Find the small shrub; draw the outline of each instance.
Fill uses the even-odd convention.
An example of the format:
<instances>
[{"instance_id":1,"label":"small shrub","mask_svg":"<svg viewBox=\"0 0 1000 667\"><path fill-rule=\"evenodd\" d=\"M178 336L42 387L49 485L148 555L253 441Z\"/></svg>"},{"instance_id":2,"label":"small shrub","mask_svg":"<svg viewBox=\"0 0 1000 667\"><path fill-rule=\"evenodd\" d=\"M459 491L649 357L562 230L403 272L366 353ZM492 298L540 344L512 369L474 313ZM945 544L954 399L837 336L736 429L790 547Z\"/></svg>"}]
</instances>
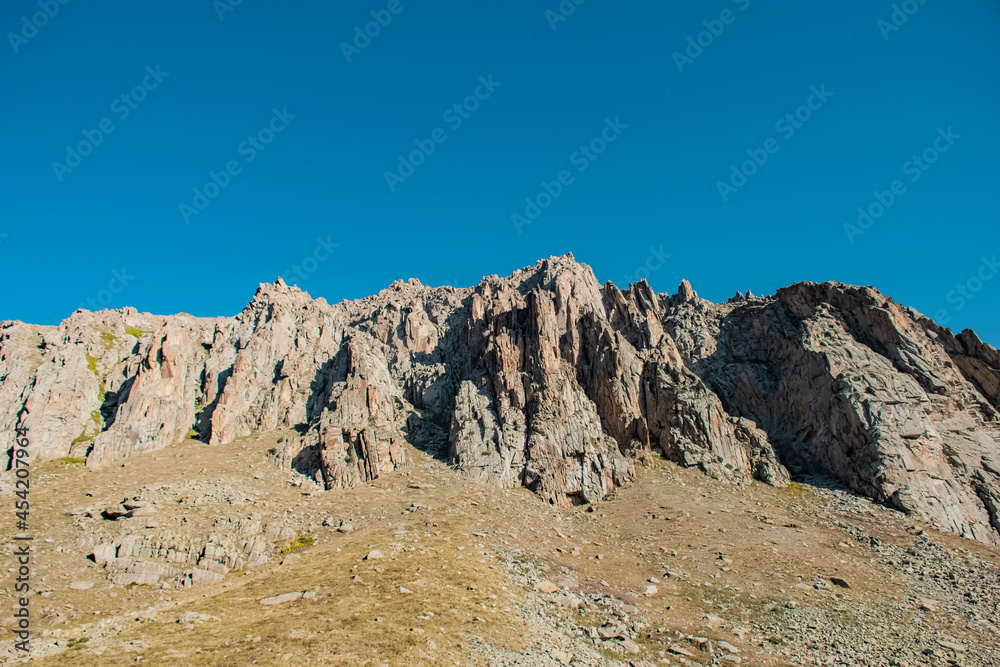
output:
<instances>
[{"instance_id":1,"label":"small shrub","mask_svg":"<svg viewBox=\"0 0 1000 667\"><path fill-rule=\"evenodd\" d=\"M81 649L88 641L89 643L89 638L70 638L67 643L68 650Z\"/></svg>"},{"instance_id":2,"label":"small shrub","mask_svg":"<svg viewBox=\"0 0 1000 667\"><path fill-rule=\"evenodd\" d=\"M281 550L281 554L288 554L311 546L314 542L314 538L309 535L300 535Z\"/></svg>"}]
</instances>

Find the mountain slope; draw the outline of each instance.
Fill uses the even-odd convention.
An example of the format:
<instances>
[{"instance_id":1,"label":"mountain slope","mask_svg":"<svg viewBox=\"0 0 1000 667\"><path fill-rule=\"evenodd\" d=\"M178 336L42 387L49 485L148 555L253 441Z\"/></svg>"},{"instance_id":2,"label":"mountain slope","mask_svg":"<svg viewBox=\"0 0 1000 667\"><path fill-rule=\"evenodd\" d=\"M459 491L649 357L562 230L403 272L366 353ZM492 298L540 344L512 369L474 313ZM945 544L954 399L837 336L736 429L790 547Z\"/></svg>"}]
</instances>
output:
<instances>
[{"instance_id":1,"label":"mountain slope","mask_svg":"<svg viewBox=\"0 0 1000 667\"><path fill-rule=\"evenodd\" d=\"M982 542L1000 545L1000 447L996 438L1000 355L968 331L957 336L869 288L801 282L766 298L738 296L725 305L703 301L685 281L675 295L655 294L644 281L621 291L569 256L546 259L506 277L487 276L473 289L429 288L416 281L398 281L373 297L331 305L279 280L262 286L247 307L233 318L158 317L126 309L93 313L78 311L56 328L0 322L0 435L7 450L17 426L29 427L32 455L41 460L86 455L88 467L97 468L183 441L192 427L206 444L225 444L252 432L295 428L298 433L275 450L274 460L331 489L355 486L407 465L404 441L446 458L463 474L507 488L523 484L557 506L597 502L635 477L635 468L660 455L737 485L756 480L781 487L789 482L789 470L833 475L857 492Z\"/></svg>"}]
</instances>

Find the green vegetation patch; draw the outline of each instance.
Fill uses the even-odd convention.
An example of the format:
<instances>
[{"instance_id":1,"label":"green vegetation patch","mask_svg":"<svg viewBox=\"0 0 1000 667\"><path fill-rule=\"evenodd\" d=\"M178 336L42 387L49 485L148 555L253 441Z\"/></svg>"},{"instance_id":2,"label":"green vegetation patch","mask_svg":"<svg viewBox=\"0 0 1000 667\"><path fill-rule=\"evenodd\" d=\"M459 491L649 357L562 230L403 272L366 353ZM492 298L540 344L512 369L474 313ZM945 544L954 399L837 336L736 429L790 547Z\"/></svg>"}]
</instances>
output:
<instances>
[{"instance_id":1,"label":"green vegetation patch","mask_svg":"<svg viewBox=\"0 0 1000 667\"><path fill-rule=\"evenodd\" d=\"M138 339L142 337L142 336L151 332L131 327L126 327L125 330L127 334L132 336Z\"/></svg>"},{"instance_id":2,"label":"green vegetation patch","mask_svg":"<svg viewBox=\"0 0 1000 667\"><path fill-rule=\"evenodd\" d=\"M309 535L300 535L281 550L281 554L287 554L304 549L310 546L314 543L314 538Z\"/></svg>"},{"instance_id":3,"label":"green vegetation patch","mask_svg":"<svg viewBox=\"0 0 1000 667\"><path fill-rule=\"evenodd\" d=\"M99 396L102 402L103 402L105 395L104 385L97 368L98 358L87 354L86 357L88 363L88 367L94 374L98 381L99 387Z\"/></svg>"},{"instance_id":4,"label":"green vegetation patch","mask_svg":"<svg viewBox=\"0 0 1000 667\"><path fill-rule=\"evenodd\" d=\"M56 460L60 463L66 465L81 465L86 463L86 458L64 457Z\"/></svg>"},{"instance_id":5,"label":"green vegetation patch","mask_svg":"<svg viewBox=\"0 0 1000 667\"><path fill-rule=\"evenodd\" d=\"M803 496L806 490L806 486L801 483L792 481L788 486L783 489L789 495L793 497L799 497Z\"/></svg>"}]
</instances>

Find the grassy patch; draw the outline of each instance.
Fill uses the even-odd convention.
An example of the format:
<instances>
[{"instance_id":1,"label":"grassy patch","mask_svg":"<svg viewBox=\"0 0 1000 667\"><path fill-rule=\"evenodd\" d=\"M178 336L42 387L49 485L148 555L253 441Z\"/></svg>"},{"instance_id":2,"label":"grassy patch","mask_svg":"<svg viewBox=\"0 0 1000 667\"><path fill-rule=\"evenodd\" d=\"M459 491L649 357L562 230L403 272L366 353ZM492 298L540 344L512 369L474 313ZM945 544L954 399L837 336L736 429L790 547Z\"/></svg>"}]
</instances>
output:
<instances>
[{"instance_id":1,"label":"grassy patch","mask_svg":"<svg viewBox=\"0 0 1000 667\"><path fill-rule=\"evenodd\" d=\"M86 435L86 428L82 433L71 442L73 444L80 444L80 443L93 441L94 438Z\"/></svg>"},{"instance_id":2,"label":"grassy patch","mask_svg":"<svg viewBox=\"0 0 1000 667\"><path fill-rule=\"evenodd\" d=\"M100 336L103 344L106 349L112 349L117 342L117 338L109 332L101 332Z\"/></svg>"},{"instance_id":3,"label":"grassy patch","mask_svg":"<svg viewBox=\"0 0 1000 667\"><path fill-rule=\"evenodd\" d=\"M66 465L81 465L86 463L86 458L62 457L64 458L57 459L57 462Z\"/></svg>"},{"instance_id":4,"label":"grassy patch","mask_svg":"<svg viewBox=\"0 0 1000 667\"><path fill-rule=\"evenodd\" d=\"M100 431L103 427L103 419L99 410L93 410L90 417ZM103 398L103 389L102 391L102 400Z\"/></svg>"},{"instance_id":5,"label":"grassy patch","mask_svg":"<svg viewBox=\"0 0 1000 667\"><path fill-rule=\"evenodd\" d=\"M310 546L314 543L314 538L309 535L300 535L281 550L281 554L287 554L304 549Z\"/></svg>"},{"instance_id":6,"label":"grassy patch","mask_svg":"<svg viewBox=\"0 0 1000 667\"><path fill-rule=\"evenodd\" d=\"M85 644L89 642L89 638L70 638L67 643L68 650L81 649Z\"/></svg>"},{"instance_id":7,"label":"grassy patch","mask_svg":"<svg viewBox=\"0 0 1000 667\"><path fill-rule=\"evenodd\" d=\"M99 389L99 396L102 402L104 400L105 394L104 386L97 368L98 358L87 354L86 357L88 363L88 367L94 374L98 381Z\"/></svg>"},{"instance_id":8,"label":"grassy patch","mask_svg":"<svg viewBox=\"0 0 1000 667\"><path fill-rule=\"evenodd\" d=\"M127 334L132 336L136 338L140 338L144 335L151 332L131 327L126 327L125 330Z\"/></svg>"},{"instance_id":9,"label":"grassy patch","mask_svg":"<svg viewBox=\"0 0 1000 667\"><path fill-rule=\"evenodd\" d=\"M783 489L784 492L793 497L799 497L803 496L805 492L806 486L800 483L792 481L788 486Z\"/></svg>"}]
</instances>

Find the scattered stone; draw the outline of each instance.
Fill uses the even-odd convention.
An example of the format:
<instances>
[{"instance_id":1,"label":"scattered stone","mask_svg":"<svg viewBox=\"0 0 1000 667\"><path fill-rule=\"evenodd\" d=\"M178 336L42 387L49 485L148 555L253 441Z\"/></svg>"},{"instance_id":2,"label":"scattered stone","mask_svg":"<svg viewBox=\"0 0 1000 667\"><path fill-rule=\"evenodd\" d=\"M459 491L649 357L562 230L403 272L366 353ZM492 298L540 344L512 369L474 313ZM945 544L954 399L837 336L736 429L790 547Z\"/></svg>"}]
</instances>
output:
<instances>
[{"instance_id":1,"label":"scattered stone","mask_svg":"<svg viewBox=\"0 0 1000 667\"><path fill-rule=\"evenodd\" d=\"M192 611L186 611L179 616L176 622L180 624L202 623L213 619L213 616Z\"/></svg>"},{"instance_id":2,"label":"scattered stone","mask_svg":"<svg viewBox=\"0 0 1000 667\"><path fill-rule=\"evenodd\" d=\"M553 583L546 580L542 581L535 585L535 589L539 592L545 594L552 593L558 590L558 587Z\"/></svg>"},{"instance_id":3,"label":"scattered stone","mask_svg":"<svg viewBox=\"0 0 1000 667\"><path fill-rule=\"evenodd\" d=\"M559 650L552 650L549 654L554 660L564 665L569 665L573 660L573 654Z\"/></svg>"},{"instance_id":4,"label":"scattered stone","mask_svg":"<svg viewBox=\"0 0 1000 667\"><path fill-rule=\"evenodd\" d=\"M636 643L630 639L626 638L621 640L621 646L628 652L633 654L637 654L641 652L641 647Z\"/></svg>"},{"instance_id":5,"label":"scattered stone","mask_svg":"<svg viewBox=\"0 0 1000 667\"><path fill-rule=\"evenodd\" d=\"M260 601L261 604L266 605L279 605L296 600L302 597L303 593L301 592L289 592L281 595L265 598Z\"/></svg>"},{"instance_id":6,"label":"scattered stone","mask_svg":"<svg viewBox=\"0 0 1000 667\"><path fill-rule=\"evenodd\" d=\"M727 652L732 654L736 654L740 653L740 649L727 642L723 640L724 641L718 641L717 644L719 648Z\"/></svg>"}]
</instances>

